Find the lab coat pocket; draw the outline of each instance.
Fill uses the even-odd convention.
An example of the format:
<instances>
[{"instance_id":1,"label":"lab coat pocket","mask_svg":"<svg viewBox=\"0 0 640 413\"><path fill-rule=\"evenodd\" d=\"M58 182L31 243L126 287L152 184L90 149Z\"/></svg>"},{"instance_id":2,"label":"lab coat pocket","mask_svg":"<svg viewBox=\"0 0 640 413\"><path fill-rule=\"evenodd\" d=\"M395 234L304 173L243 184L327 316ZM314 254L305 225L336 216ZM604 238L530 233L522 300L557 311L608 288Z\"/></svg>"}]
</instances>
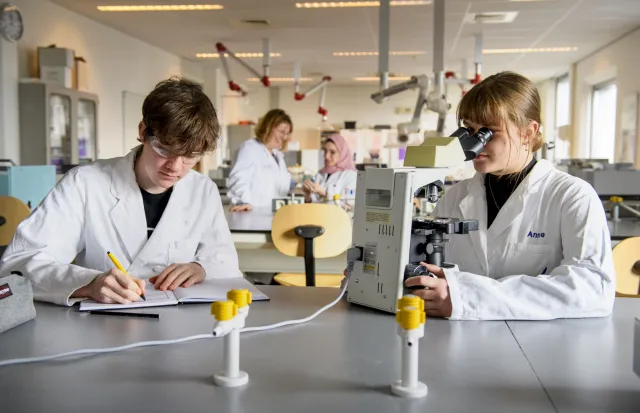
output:
<instances>
[{"instance_id":1,"label":"lab coat pocket","mask_svg":"<svg viewBox=\"0 0 640 413\"><path fill-rule=\"evenodd\" d=\"M550 245L542 245L526 243L508 243L507 254L504 266L504 276L525 274L532 276L537 276L544 273L548 273L553 269L549 267L554 259L554 247Z\"/></svg>"},{"instance_id":2,"label":"lab coat pocket","mask_svg":"<svg viewBox=\"0 0 640 413\"><path fill-rule=\"evenodd\" d=\"M196 253L197 252L198 242L197 240L178 240L170 243L168 256L169 260L168 265L175 263L187 263L194 262Z\"/></svg>"}]
</instances>

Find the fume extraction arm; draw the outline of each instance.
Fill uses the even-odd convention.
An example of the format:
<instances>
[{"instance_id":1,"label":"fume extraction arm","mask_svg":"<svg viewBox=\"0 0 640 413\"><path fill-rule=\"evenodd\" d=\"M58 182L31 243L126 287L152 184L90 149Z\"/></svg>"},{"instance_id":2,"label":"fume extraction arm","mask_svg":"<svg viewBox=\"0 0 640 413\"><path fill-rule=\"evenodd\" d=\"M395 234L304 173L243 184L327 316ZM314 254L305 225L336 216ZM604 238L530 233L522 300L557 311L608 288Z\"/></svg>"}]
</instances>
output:
<instances>
[{"instance_id":1,"label":"fume extraction arm","mask_svg":"<svg viewBox=\"0 0 640 413\"><path fill-rule=\"evenodd\" d=\"M413 76L408 81L389 87L388 83L389 63L389 34L390 12L390 0L381 0L379 14L380 33L379 44L379 66L380 86L381 90L370 96L377 103L381 103L389 97L408 90L418 89L418 95L411 122L398 124L398 141L403 142L408 141L408 134L421 132L421 114L424 107L438 114L437 127L436 131L438 135L443 135L446 117L451 105L446 102L446 85L451 83L460 85L464 94L466 85L478 84L481 78L482 54L482 34L476 35L475 65L475 77L471 79L461 78L456 78L454 72L444 72L445 22L445 0L434 0L433 4L434 12L433 68L434 72L433 81L426 75ZM462 76L466 76L466 60L463 60L462 69Z\"/></svg>"},{"instance_id":2,"label":"fume extraction arm","mask_svg":"<svg viewBox=\"0 0 640 413\"><path fill-rule=\"evenodd\" d=\"M320 103L319 101L318 113L323 117L321 118L326 119L328 112L325 106L326 92L327 85L333 79L329 76L324 76L320 82L310 87L306 92L300 93L301 66L297 61L294 65L294 84L295 88L294 97L295 101L300 101L320 90L321 90Z\"/></svg>"},{"instance_id":3,"label":"fume extraction arm","mask_svg":"<svg viewBox=\"0 0 640 413\"><path fill-rule=\"evenodd\" d=\"M216 45L225 75L227 77L230 90L239 92L244 96L248 95L248 91L242 88L239 84L235 83L232 77L227 60L228 56L240 64L248 71L260 80L265 87L269 87L270 85L269 75L271 54L271 45L269 39L263 39L263 73L262 75L225 46L223 43L219 42Z\"/></svg>"}]
</instances>

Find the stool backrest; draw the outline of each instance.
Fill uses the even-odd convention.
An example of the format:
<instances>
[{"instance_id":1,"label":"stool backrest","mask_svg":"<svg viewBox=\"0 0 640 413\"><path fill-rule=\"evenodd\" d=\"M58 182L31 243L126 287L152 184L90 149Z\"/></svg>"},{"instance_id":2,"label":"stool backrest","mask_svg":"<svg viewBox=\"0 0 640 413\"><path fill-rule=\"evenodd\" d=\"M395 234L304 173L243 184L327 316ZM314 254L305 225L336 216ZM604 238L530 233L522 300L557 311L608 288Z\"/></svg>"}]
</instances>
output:
<instances>
[{"instance_id":1,"label":"stool backrest","mask_svg":"<svg viewBox=\"0 0 640 413\"><path fill-rule=\"evenodd\" d=\"M351 246L352 232L352 223L348 213L335 205L307 203L308 204L295 204L283 206L275 213L272 224L271 237L276 248L284 255L300 257L304 257L304 239L295 233L295 228L304 225L312 225L322 227L325 233L314 239L314 258L330 258L341 254Z\"/></svg>"},{"instance_id":2,"label":"stool backrest","mask_svg":"<svg viewBox=\"0 0 640 413\"><path fill-rule=\"evenodd\" d=\"M616 290L617 296L637 296L640 292L640 237L631 237L621 241L612 249L612 254L616 276Z\"/></svg>"},{"instance_id":3,"label":"stool backrest","mask_svg":"<svg viewBox=\"0 0 640 413\"><path fill-rule=\"evenodd\" d=\"M31 213L30 208L22 201L20 199L8 196L0 196L0 246L7 246L11 241L19 224Z\"/></svg>"}]
</instances>

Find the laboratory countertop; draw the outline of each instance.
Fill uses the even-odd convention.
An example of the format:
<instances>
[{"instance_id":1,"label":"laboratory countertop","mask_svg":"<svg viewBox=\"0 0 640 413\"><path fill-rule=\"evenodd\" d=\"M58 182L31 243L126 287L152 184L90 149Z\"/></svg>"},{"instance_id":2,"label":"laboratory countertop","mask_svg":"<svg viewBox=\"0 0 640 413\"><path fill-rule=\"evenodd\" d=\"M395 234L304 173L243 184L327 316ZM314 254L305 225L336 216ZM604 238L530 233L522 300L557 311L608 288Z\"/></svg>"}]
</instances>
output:
<instances>
[{"instance_id":1,"label":"laboratory countertop","mask_svg":"<svg viewBox=\"0 0 640 413\"><path fill-rule=\"evenodd\" d=\"M327 412L331 411L382 412L500 412L629 411L640 404L640 379L631 375L631 326L634 315L640 315L640 300L619 299L613 317L597 320L564 320L548 322L454 322L429 317L424 338L420 340L419 377L430 388L427 398L408 400L391 395L389 386L400 377L400 344L393 315L354 306L342 299L338 304L309 323L271 331L242 334L240 368L249 374L248 386L229 390L215 386L211 376L223 367L223 340L213 339L42 363L0 367L0 388L2 392L2 411L27 413L44 411L51 413L121 411L152 412ZM213 320L207 304L189 304L172 307L129 310L160 313L160 320L79 314L76 309L37 303L37 318L0 335L0 359L38 356L85 348L100 348L150 340L172 339L211 332ZM251 327L307 316L336 297L336 289L260 286L272 300L252 303L247 321Z\"/></svg>"},{"instance_id":2,"label":"laboratory countertop","mask_svg":"<svg viewBox=\"0 0 640 413\"><path fill-rule=\"evenodd\" d=\"M634 328L635 318L640 316L640 299L632 298L617 298L612 316L604 318L588 319L566 319L547 322L507 322L510 328L545 390L549 395L559 413L615 412L620 413L640 411L640 378L633 371L633 346L640 346L639 342L634 343Z\"/></svg>"},{"instance_id":3,"label":"laboratory countertop","mask_svg":"<svg viewBox=\"0 0 640 413\"><path fill-rule=\"evenodd\" d=\"M274 213L272 212L271 208L259 208L246 212L230 212L228 204L223 206L228 224L231 232L244 233L270 233ZM629 237L640 236L640 220L632 218L626 218L617 223L608 220L611 239L618 241Z\"/></svg>"},{"instance_id":4,"label":"laboratory countertop","mask_svg":"<svg viewBox=\"0 0 640 413\"><path fill-rule=\"evenodd\" d=\"M619 222L614 222L610 220L608 221L608 225L612 241L613 240L619 241L626 238L640 236L640 220L633 218L624 218Z\"/></svg>"},{"instance_id":5,"label":"laboratory countertop","mask_svg":"<svg viewBox=\"0 0 640 413\"><path fill-rule=\"evenodd\" d=\"M263 233L267 234L271 232L272 223L274 214L271 208L255 208L251 211L237 212L233 212L229 211L229 205L224 205L223 207L230 231L237 233Z\"/></svg>"}]
</instances>

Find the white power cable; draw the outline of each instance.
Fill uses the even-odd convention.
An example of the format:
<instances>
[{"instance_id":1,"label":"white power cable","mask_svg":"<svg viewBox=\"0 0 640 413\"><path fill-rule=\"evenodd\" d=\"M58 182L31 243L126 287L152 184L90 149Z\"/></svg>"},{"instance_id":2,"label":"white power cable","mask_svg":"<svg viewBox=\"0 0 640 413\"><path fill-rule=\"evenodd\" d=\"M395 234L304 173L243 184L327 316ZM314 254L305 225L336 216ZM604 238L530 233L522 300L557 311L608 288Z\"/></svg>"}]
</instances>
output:
<instances>
[{"instance_id":1,"label":"white power cable","mask_svg":"<svg viewBox=\"0 0 640 413\"><path fill-rule=\"evenodd\" d=\"M29 358L12 359L0 361L0 367L11 365L41 362L78 355L89 354L97 354L117 352L142 347L163 345L176 344L202 339L218 338L210 334L200 334L192 336L176 339L139 342L116 347L97 349L85 349L45 356ZM301 319L285 321L269 325L243 328L240 333L250 332L263 331L291 325L299 324L307 322L313 319L339 302L346 290L348 283L346 281L337 298L308 317Z\"/></svg>"}]
</instances>

